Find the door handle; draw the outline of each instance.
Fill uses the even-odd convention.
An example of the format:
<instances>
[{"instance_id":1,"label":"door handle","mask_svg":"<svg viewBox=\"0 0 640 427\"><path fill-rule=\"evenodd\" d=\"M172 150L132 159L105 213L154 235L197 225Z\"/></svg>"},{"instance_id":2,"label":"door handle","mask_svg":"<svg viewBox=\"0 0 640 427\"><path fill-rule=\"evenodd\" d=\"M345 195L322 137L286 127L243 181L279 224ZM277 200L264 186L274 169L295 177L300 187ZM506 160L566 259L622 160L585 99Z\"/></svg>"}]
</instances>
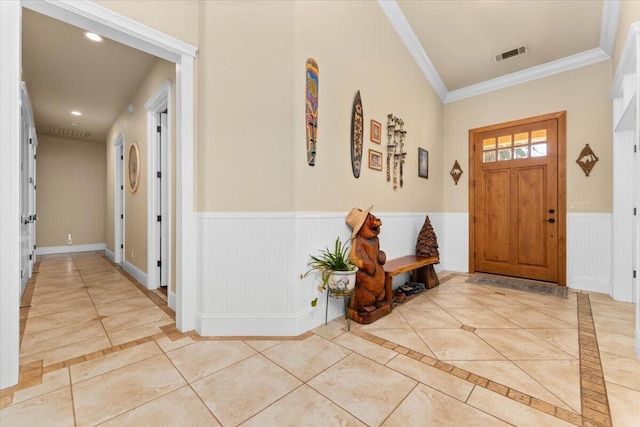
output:
<instances>
[{"instance_id":1,"label":"door handle","mask_svg":"<svg viewBox=\"0 0 640 427\"><path fill-rule=\"evenodd\" d=\"M547 220L542 220L548 222L552 224L555 223L556 220L553 218L551 218Z\"/></svg>"}]
</instances>

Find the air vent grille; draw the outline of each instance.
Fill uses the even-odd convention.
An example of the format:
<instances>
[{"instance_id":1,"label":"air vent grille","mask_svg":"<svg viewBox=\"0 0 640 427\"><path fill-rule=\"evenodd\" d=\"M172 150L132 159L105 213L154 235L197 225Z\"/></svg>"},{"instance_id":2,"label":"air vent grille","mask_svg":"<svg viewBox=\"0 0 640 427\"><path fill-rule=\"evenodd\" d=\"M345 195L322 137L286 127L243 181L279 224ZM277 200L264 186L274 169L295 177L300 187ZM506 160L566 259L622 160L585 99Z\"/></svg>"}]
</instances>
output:
<instances>
[{"instance_id":1,"label":"air vent grille","mask_svg":"<svg viewBox=\"0 0 640 427\"><path fill-rule=\"evenodd\" d=\"M495 58L495 62L499 62L517 57L525 54L529 51L526 45L520 47L509 50L495 55L494 60Z\"/></svg>"},{"instance_id":2,"label":"air vent grille","mask_svg":"<svg viewBox=\"0 0 640 427\"><path fill-rule=\"evenodd\" d=\"M92 133L88 131L77 129L62 128L55 126L51 126L50 129L52 134L55 135L78 139L91 139Z\"/></svg>"}]
</instances>

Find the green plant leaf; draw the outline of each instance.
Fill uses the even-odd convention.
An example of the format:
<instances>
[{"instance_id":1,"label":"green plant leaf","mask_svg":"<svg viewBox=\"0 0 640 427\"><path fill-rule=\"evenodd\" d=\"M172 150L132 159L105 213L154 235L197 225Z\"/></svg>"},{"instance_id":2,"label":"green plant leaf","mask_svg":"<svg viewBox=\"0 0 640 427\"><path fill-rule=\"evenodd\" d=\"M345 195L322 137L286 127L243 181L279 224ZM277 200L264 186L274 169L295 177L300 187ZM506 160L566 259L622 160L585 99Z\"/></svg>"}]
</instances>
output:
<instances>
[{"instance_id":1,"label":"green plant leaf","mask_svg":"<svg viewBox=\"0 0 640 427\"><path fill-rule=\"evenodd\" d=\"M311 305L312 307L316 307L317 305L318 298L316 297L315 299L311 301Z\"/></svg>"}]
</instances>

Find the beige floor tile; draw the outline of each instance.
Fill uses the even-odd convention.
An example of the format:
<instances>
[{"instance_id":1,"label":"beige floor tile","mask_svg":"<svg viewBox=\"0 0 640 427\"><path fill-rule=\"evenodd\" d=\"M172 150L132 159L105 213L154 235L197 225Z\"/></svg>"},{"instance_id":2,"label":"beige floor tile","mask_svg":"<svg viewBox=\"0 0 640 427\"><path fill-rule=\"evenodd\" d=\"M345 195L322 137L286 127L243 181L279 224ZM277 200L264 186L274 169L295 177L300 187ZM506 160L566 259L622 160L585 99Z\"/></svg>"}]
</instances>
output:
<instances>
[{"instance_id":1,"label":"beige floor tile","mask_svg":"<svg viewBox=\"0 0 640 427\"><path fill-rule=\"evenodd\" d=\"M470 308L456 309L450 308L446 311L463 324L476 328L519 328L519 326L496 313L486 308Z\"/></svg>"},{"instance_id":2,"label":"beige floor tile","mask_svg":"<svg viewBox=\"0 0 640 427\"><path fill-rule=\"evenodd\" d=\"M539 306L540 305L533 307L538 311L567 324L573 327L578 327L577 307L573 306L563 307L553 307Z\"/></svg>"},{"instance_id":3,"label":"beige floor tile","mask_svg":"<svg viewBox=\"0 0 640 427\"><path fill-rule=\"evenodd\" d=\"M452 361L450 364L511 388L520 392L525 393L549 403L571 410L572 408L551 392L541 383L537 381L511 361ZM578 387L578 400L580 396Z\"/></svg>"},{"instance_id":4,"label":"beige floor tile","mask_svg":"<svg viewBox=\"0 0 640 427\"><path fill-rule=\"evenodd\" d=\"M447 282L448 283L441 284L438 286L434 288L426 290L424 295L426 296L444 294L458 294L458 293L455 289L455 283L451 284L451 285Z\"/></svg>"},{"instance_id":5,"label":"beige floor tile","mask_svg":"<svg viewBox=\"0 0 640 427\"><path fill-rule=\"evenodd\" d=\"M29 311L29 317L34 317L47 314L79 309L93 307L93 303L89 295L86 294L81 296L77 296L68 300L56 301L49 303L33 303Z\"/></svg>"},{"instance_id":6,"label":"beige floor tile","mask_svg":"<svg viewBox=\"0 0 640 427\"><path fill-rule=\"evenodd\" d=\"M606 316L593 315L594 324L598 333L615 333L628 336L633 337L635 333L635 320L624 320Z\"/></svg>"},{"instance_id":7,"label":"beige floor tile","mask_svg":"<svg viewBox=\"0 0 640 427\"><path fill-rule=\"evenodd\" d=\"M16 404L33 398L47 394L53 391L61 389L70 386L70 380L69 371L68 367L47 373L42 376L42 383L39 385L20 390L14 393L12 404Z\"/></svg>"},{"instance_id":8,"label":"beige floor tile","mask_svg":"<svg viewBox=\"0 0 640 427\"><path fill-rule=\"evenodd\" d=\"M519 329L478 329L475 333L481 338L501 353L507 358L511 360L528 360L563 359L574 359L571 355L550 344L525 330Z\"/></svg>"},{"instance_id":9,"label":"beige floor tile","mask_svg":"<svg viewBox=\"0 0 640 427\"><path fill-rule=\"evenodd\" d=\"M110 302L127 300L143 296L142 292L131 285L125 285L116 285L112 287L89 287L87 288L92 300L95 305L105 304Z\"/></svg>"},{"instance_id":10,"label":"beige floor tile","mask_svg":"<svg viewBox=\"0 0 640 427\"><path fill-rule=\"evenodd\" d=\"M345 326L342 322L335 320L330 321L325 325L323 324L313 329L312 332L326 339L331 340L345 333Z\"/></svg>"},{"instance_id":11,"label":"beige floor tile","mask_svg":"<svg viewBox=\"0 0 640 427\"><path fill-rule=\"evenodd\" d=\"M640 361L635 358L622 357L605 351L601 351L600 354L604 376L606 381L635 390L640 392Z\"/></svg>"},{"instance_id":12,"label":"beige floor tile","mask_svg":"<svg viewBox=\"0 0 640 427\"><path fill-rule=\"evenodd\" d=\"M58 427L74 426L74 416L71 392L69 386L61 389L5 408L0 411L0 425L4 426L37 427L41 427L45 425L48 427Z\"/></svg>"},{"instance_id":13,"label":"beige floor tile","mask_svg":"<svg viewBox=\"0 0 640 427\"><path fill-rule=\"evenodd\" d=\"M425 343L418 333L412 329L381 329L377 330L374 329L367 331L376 336L399 345L431 357L437 357Z\"/></svg>"},{"instance_id":14,"label":"beige floor tile","mask_svg":"<svg viewBox=\"0 0 640 427\"><path fill-rule=\"evenodd\" d=\"M352 327L356 328L360 327L364 330L375 329L410 329L410 325L406 321L397 311L392 311L391 313L384 317L378 320L373 323L365 325L359 325L357 324Z\"/></svg>"},{"instance_id":15,"label":"beige floor tile","mask_svg":"<svg viewBox=\"0 0 640 427\"><path fill-rule=\"evenodd\" d=\"M614 427L638 427L640 418L640 391L633 390L611 383L607 382L606 385L613 423Z\"/></svg>"},{"instance_id":16,"label":"beige floor tile","mask_svg":"<svg viewBox=\"0 0 640 427\"><path fill-rule=\"evenodd\" d=\"M579 357L578 329L525 329L529 332L549 343L566 352L578 360Z\"/></svg>"},{"instance_id":17,"label":"beige floor tile","mask_svg":"<svg viewBox=\"0 0 640 427\"><path fill-rule=\"evenodd\" d=\"M396 356L398 353L354 335L346 333L334 339L333 342L361 355L382 364L385 364Z\"/></svg>"},{"instance_id":18,"label":"beige floor tile","mask_svg":"<svg viewBox=\"0 0 640 427\"><path fill-rule=\"evenodd\" d=\"M295 376L302 381L305 382L345 357L352 353L351 351L321 337L314 335L304 340L298 341L285 341L261 353Z\"/></svg>"},{"instance_id":19,"label":"beige floor tile","mask_svg":"<svg viewBox=\"0 0 640 427\"><path fill-rule=\"evenodd\" d=\"M604 351L624 357L629 358L636 358L634 343L628 336L615 333L599 333L596 331L597 340L600 351Z\"/></svg>"},{"instance_id":20,"label":"beige floor tile","mask_svg":"<svg viewBox=\"0 0 640 427\"><path fill-rule=\"evenodd\" d=\"M573 412L580 413L581 409L580 366L578 360L563 360L559 361L514 361L515 364L560 399L568 405ZM555 403L550 400L545 400L551 403Z\"/></svg>"},{"instance_id":21,"label":"beige floor tile","mask_svg":"<svg viewBox=\"0 0 640 427\"><path fill-rule=\"evenodd\" d=\"M515 299L520 302L535 307L577 307L577 301L576 294L570 292L567 298L557 297L542 295L520 291L510 290L505 290L505 292L510 298Z\"/></svg>"},{"instance_id":22,"label":"beige floor tile","mask_svg":"<svg viewBox=\"0 0 640 427\"><path fill-rule=\"evenodd\" d=\"M71 366L71 379L74 384L115 370L162 354L160 348L153 342L143 344L113 353L94 359Z\"/></svg>"},{"instance_id":23,"label":"beige floor tile","mask_svg":"<svg viewBox=\"0 0 640 427\"><path fill-rule=\"evenodd\" d=\"M444 310L437 308L436 309L424 310L405 309L399 312L406 321L413 329L430 328L448 328L455 329L459 328L463 325L452 316Z\"/></svg>"},{"instance_id":24,"label":"beige floor tile","mask_svg":"<svg viewBox=\"0 0 640 427\"><path fill-rule=\"evenodd\" d=\"M251 357L193 383L192 387L222 425L236 425L243 422L301 385L300 381L268 359L260 354ZM217 386L224 383L224 387Z\"/></svg>"},{"instance_id":25,"label":"beige floor tile","mask_svg":"<svg viewBox=\"0 0 640 427\"><path fill-rule=\"evenodd\" d=\"M117 332L109 333L109 338L114 345L118 345L157 334L162 332L161 327L175 323L171 318L143 325Z\"/></svg>"},{"instance_id":26,"label":"beige floor tile","mask_svg":"<svg viewBox=\"0 0 640 427\"><path fill-rule=\"evenodd\" d=\"M139 310L157 306L149 298L141 294L139 297L102 304L96 304L96 311L102 316L111 316L127 312Z\"/></svg>"},{"instance_id":27,"label":"beige floor tile","mask_svg":"<svg viewBox=\"0 0 640 427\"><path fill-rule=\"evenodd\" d=\"M466 401L474 386L473 384L455 376L442 371L426 364L403 355L399 355L386 365L388 367L437 390L462 402Z\"/></svg>"},{"instance_id":28,"label":"beige floor tile","mask_svg":"<svg viewBox=\"0 0 640 427\"><path fill-rule=\"evenodd\" d=\"M167 355L189 383L196 381L218 371L248 358L256 354L256 351L245 343L236 341L200 341L187 346L168 352Z\"/></svg>"},{"instance_id":29,"label":"beige floor tile","mask_svg":"<svg viewBox=\"0 0 640 427\"><path fill-rule=\"evenodd\" d=\"M166 337L156 340L156 342L165 353L174 350L194 343L195 341L191 337L187 336L186 337L172 341L170 338Z\"/></svg>"},{"instance_id":30,"label":"beige floor tile","mask_svg":"<svg viewBox=\"0 0 640 427\"><path fill-rule=\"evenodd\" d=\"M467 282L463 281L456 281L452 280L447 282L447 285L454 289L458 292L464 294L492 294L496 292L496 288ZM468 278L464 278L465 280Z\"/></svg>"},{"instance_id":31,"label":"beige floor tile","mask_svg":"<svg viewBox=\"0 0 640 427\"><path fill-rule=\"evenodd\" d=\"M171 392L185 385L184 379L164 355L160 355L107 373L73 385L73 392L77 426L88 426L98 424Z\"/></svg>"},{"instance_id":32,"label":"beige floor tile","mask_svg":"<svg viewBox=\"0 0 640 427\"><path fill-rule=\"evenodd\" d=\"M149 307L131 311L110 315L103 319L102 323L107 333L112 334L114 333L165 320L170 318L165 312L155 305Z\"/></svg>"},{"instance_id":33,"label":"beige floor tile","mask_svg":"<svg viewBox=\"0 0 640 427\"><path fill-rule=\"evenodd\" d=\"M516 299L497 293L495 293L500 291L496 291L492 293L468 293L464 295L485 307L521 307L526 305Z\"/></svg>"},{"instance_id":34,"label":"beige floor tile","mask_svg":"<svg viewBox=\"0 0 640 427\"><path fill-rule=\"evenodd\" d=\"M439 309L440 307L431 300L424 294L423 294L407 302L397 306L394 310L401 312L408 309L413 310L420 310Z\"/></svg>"},{"instance_id":35,"label":"beige floor tile","mask_svg":"<svg viewBox=\"0 0 640 427\"><path fill-rule=\"evenodd\" d=\"M107 337L99 320L92 320L73 324L53 329L43 331L24 334L20 351L21 355L28 355L41 352L47 350L53 349L88 340L92 338Z\"/></svg>"},{"instance_id":36,"label":"beige floor tile","mask_svg":"<svg viewBox=\"0 0 640 427\"><path fill-rule=\"evenodd\" d=\"M52 329L61 328L66 326L94 320L98 315L94 307L87 307L76 310L72 310L59 313L55 313L34 317L29 317L26 324L25 334L40 333Z\"/></svg>"},{"instance_id":37,"label":"beige floor tile","mask_svg":"<svg viewBox=\"0 0 640 427\"><path fill-rule=\"evenodd\" d=\"M43 366L47 366L71 359L111 347L112 345L106 335L102 337L91 338L84 341L78 342L46 351L31 354L20 358L20 363L22 364L29 363L34 361L43 360Z\"/></svg>"},{"instance_id":38,"label":"beige floor tile","mask_svg":"<svg viewBox=\"0 0 640 427\"><path fill-rule=\"evenodd\" d=\"M306 385L302 386L292 392L242 424L242 427L263 427L277 424L278 427L308 427L327 426L364 427L364 424L347 412Z\"/></svg>"},{"instance_id":39,"label":"beige floor tile","mask_svg":"<svg viewBox=\"0 0 640 427\"><path fill-rule=\"evenodd\" d=\"M572 328L575 327L532 308L518 307L492 307L492 310L523 328Z\"/></svg>"},{"instance_id":40,"label":"beige floor tile","mask_svg":"<svg viewBox=\"0 0 640 427\"><path fill-rule=\"evenodd\" d=\"M452 427L467 426L508 426L510 425L471 406L456 400L438 391L423 385L418 385L382 425L387 427L426 426Z\"/></svg>"},{"instance_id":41,"label":"beige floor tile","mask_svg":"<svg viewBox=\"0 0 640 427\"><path fill-rule=\"evenodd\" d=\"M72 287L60 286L57 292L51 292L34 294L31 301L31 305L38 305L46 303L64 302L76 298L89 296L85 287L78 287L76 286ZM37 287L40 287L39 283Z\"/></svg>"},{"instance_id":42,"label":"beige floor tile","mask_svg":"<svg viewBox=\"0 0 640 427\"><path fill-rule=\"evenodd\" d=\"M418 329L417 332L423 340L440 360L504 360L504 356L502 355L477 336L470 332L460 329Z\"/></svg>"},{"instance_id":43,"label":"beige floor tile","mask_svg":"<svg viewBox=\"0 0 640 427\"><path fill-rule=\"evenodd\" d=\"M410 379L403 375L359 355L352 354L313 379L307 384L343 408L369 426L379 426L416 385L416 381Z\"/></svg>"},{"instance_id":44,"label":"beige floor tile","mask_svg":"<svg viewBox=\"0 0 640 427\"><path fill-rule=\"evenodd\" d=\"M55 298L62 293L76 291L79 289L84 289L85 285L79 276L67 279L63 278L59 279L49 279L45 276L41 276L42 272L36 279L36 285L33 293L33 297L36 301L40 298L44 298L48 296L52 296Z\"/></svg>"},{"instance_id":45,"label":"beige floor tile","mask_svg":"<svg viewBox=\"0 0 640 427\"><path fill-rule=\"evenodd\" d=\"M102 427L141 426L178 426L201 427L216 427L220 425L204 404L190 387L186 386L179 389L114 418L100 425Z\"/></svg>"},{"instance_id":46,"label":"beige floor tile","mask_svg":"<svg viewBox=\"0 0 640 427\"><path fill-rule=\"evenodd\" d=\"M603 304L591 301L591 308L594 316L603 316L630 321L635 321L635 312L634 305L630 303L616 302Z\"/></svg>"},{"instance_id":47,"label":"beige floor tile","mask_svg":"<svg viewBox=\"0 0 640 427\"><path fill-rule=\"evenodd\" d=\"M475 387L467 403L468 404L478 409L515 426L524 427L538 427L542 426L549 427L571 427L572 425L555 417L506 397L505 397L481 387Z\"/></svg>"},{"instance_id":48,"label":"beige floor tile","mask_svg":"<svg viewBox=\"0 0 640 427\"><path fill-rule=\"evenodd\" d=\"M439 306L446 309L449 308L483 308L483 306L477 302L471 299L464 295L457 293L435 294L431 293L427 293L426 296Z\"/></svg>"}]
</instances>

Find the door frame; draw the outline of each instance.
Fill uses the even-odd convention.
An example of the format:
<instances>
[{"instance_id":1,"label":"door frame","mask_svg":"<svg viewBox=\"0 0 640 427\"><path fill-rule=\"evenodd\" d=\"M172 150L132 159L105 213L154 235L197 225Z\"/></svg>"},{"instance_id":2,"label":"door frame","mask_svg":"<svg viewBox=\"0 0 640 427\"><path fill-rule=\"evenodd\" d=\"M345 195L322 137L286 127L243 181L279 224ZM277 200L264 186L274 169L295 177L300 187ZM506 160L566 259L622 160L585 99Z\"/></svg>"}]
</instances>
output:
<instances>
[{"instance_id":1,"label":"door frame","mask_svg":"<svg viewBox=\"0 0 640 427\"><path fill-rule=\"evenodd\" d=\"M23 0L19 1L0 1L0 49L3 53L3 60L0 66L0 90L3 95L0 100L0 190L0 271L0 389L18 383L19 363L19 288L20 284L19 169L20 83L22 6L37 12L69 24L101 34L113 40L149 53L176 64L176 326L181 331L193 330L196 323L198 265L196 256L197 238L194 198L194 64L197 48L94 3L88 2L56 2Z\"/></svg>"},{"instance_id":2,"label":"door frame","mask_svg":"<svg viewBox=\"0 0 640 427\"><path fill-rule=\"evenodd\" d=\"M124 158L125 136L122 131L113 142L114 148L114 263L121 264L124 260L124 237L125 231L124 216L125 208L124 185Z\"/></svg>"},{"instance_id":3,"label":"door frame","mask_svg":"<svg viewBox=\"0 0 640 427\"><path fill-rule=\"evenodd\" d=\"M476 216L475 203L475 187L476 179L474 142L476 134L516 126L524 125L542 121L556 119L558 126L557 148L558 152L557 182L558 190L557 222L558 248L557 262L558 274L558 285L566 287L566 167L566 111L553 113L477 128L469 130L469 143L468 147L469 159L469 273L475 273L475 220Z\"/></svg>"},{"instance_id":4,"label":"door frame","mask_svg":"<svg viewBox=\"0 0 640 427\"><path fill-rule=\"evenodd\" d=\"M166 278L171 278L171 226L172 222L171 211L172 202L170 189L171 173L171 159L172 133L171 124L173 113L171 106L171 80L166 80L147 101L144 106L147 113L147 219L147 289L157 289L160 284L160 270L157 264L158 255L164 264L162 268ZM162 130L168 134L160 150L161 157L158 152L157 127L161 125L157 115L167 109L167 128ZM163 184L159 186L156 171L161 171ZM157 227L157 219L158 215L162 215L161 228ZM159 253L162 240L163 251ZM158 206L161 199L162 206ZM167 286L171 280L167 280Z\"/></svg>"}]
</instances>

